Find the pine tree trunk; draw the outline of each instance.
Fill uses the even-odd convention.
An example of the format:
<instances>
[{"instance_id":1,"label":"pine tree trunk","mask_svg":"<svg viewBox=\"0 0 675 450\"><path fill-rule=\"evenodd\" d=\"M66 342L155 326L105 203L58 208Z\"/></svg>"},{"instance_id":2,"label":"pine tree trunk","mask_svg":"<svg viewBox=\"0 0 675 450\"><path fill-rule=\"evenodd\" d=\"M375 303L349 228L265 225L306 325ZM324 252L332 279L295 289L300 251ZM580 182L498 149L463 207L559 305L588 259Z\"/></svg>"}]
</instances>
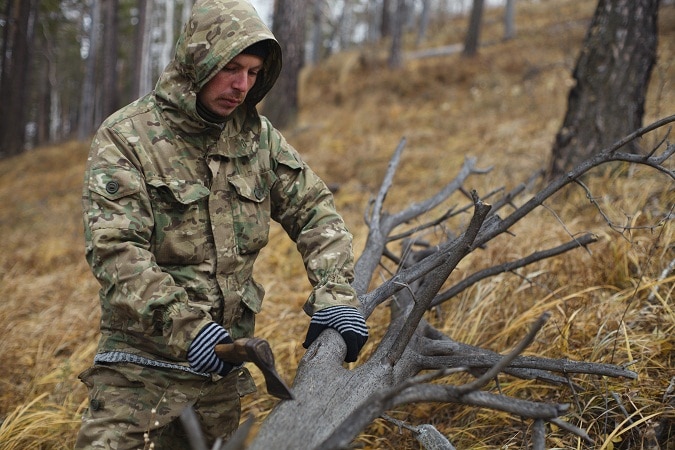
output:
<instances>
[{"instance_id":1,"label":"pine tree trunk","mask_svg":"<svg viewBox=\"0 0 675 450\"><path fill-rule=\"evenodd\" d=\"M573 74L575 85L569 93L568 108L563 124L556 137L552 152L552 159L549 170L549 177L558 176L632 131L641 127L647 88L656 57L657 39L657 21L659 0L600 0L587 34ZM635 143L629 150L635 152L639 150Z\"/></svg>"},{"instance_id":2,"label":"pine tree trunk","mask_svg":"<svg viewBox=\"0 0 675 450\"><path fill-rule=\"evenodd\" d=\"M5 157L20 153L24 150L26 135L27 90L30 86L28 74L29 64L36 5L35 0L11 0L6 6L7 16L9 20L5 35L4 50L0 80L0 118L0 157Z\"/></svg>"},{"instance_id":3,"label":"pine tree trunk","mask_svg":"<svg viewBox=\"0 0 675 450\"><path fill-rule=\"evenodd\" d=\"M484 6L484 0L473 0L472 8L471 12L469 25L465 40L463 55L467 57L471 57L476 55L480 41L481 24Z\"/></svg>"},{"instance_id":4,"label":"pine tree trunk","mask_svg":"<svg viewBox=\"0 0 675 450\"><path fill-rule=\"evenodd\" d=\"M96 78L97 56L99 41L96 29L100 22L100 7L98 1L93 1L91 8L91 27L88 34L90 43L88 53L85 64L85 71L82 89L82 96L79 114L78 133L79 140L87 140L94 130L95 112L96 103L95 99L96 95Z\"/></svg>"},{"instance_id":5,"label":"pine tree trunk","mask_svg":"<svg viewBox=\"0 0 675 450\"><path fill-rule=\"evenodd\" d=\"M104 25L103 53L102 94L102 115L106 117L115 111L119 105L118 79L117 72L118 48L118 20L117 13L119 5L119 0L103 0L104 13L103 11Z\"/></svg>"},{"instance_id":6,"label":"pine tree trunk","mask_svg":"<svg viewBox=\"0 0 675 450\"><path fill-rule=\"evenodd\" d=\"M276 0L273 15L273 31L281 46L284 61L281 73L275 85L266 98L263 108L264 113L276 127L282 128L292 123L297 115L298 105L298 80L300 71L304 65L305 21L307 10L304 0Z\"/></svg>"},{"instance_id":7,"label":"pine tree trunk","mask_svg":"<svg viewBox=\"0 0 675 450\"><path fill-rule=\"evenodd\" d=\"M389 68L394 69L400 68L403 63L403 31L407 9L405 0L397 0L396 9L393 15L390 53L388 63Z\"/></svg>"},{"instance_id":8,"label":"pine tree trunk","mask_svg":"<svg viewBox=\"0 0 675 450\"><path fill-rule=\"evenodd\" d=\"M504 15L504 40L509 40L514 38L516 33L515 30L515 0L506 0Z\"/></svg>"}]
</instances>

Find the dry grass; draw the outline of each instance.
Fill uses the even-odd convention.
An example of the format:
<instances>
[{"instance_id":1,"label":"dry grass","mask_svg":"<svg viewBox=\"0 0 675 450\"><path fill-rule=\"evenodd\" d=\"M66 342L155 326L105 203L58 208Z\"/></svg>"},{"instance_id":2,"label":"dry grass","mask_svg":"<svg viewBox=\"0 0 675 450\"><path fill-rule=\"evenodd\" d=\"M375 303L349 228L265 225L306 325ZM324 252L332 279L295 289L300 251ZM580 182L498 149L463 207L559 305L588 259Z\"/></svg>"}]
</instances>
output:
<instances>
[{"instance_id":1,"label":"dry grass","mask_svg":"<svg viewBox=\"0 0 675 450\"><path fill-rule=\"evenodd\" d=\"M355 249L362 249L366 233L362 218L365 206L379 185L390 156L402 135L408 139L407 151L387 203L392 211L423 198L448 181L466 156L478 156L481 167L494 166L490 176L471 179L471 187L483 194L502 186L509 188L546 164L551 144L564 115L571 70L595 5L591 1L524 2L518 9L518 39L500 43L501 26L497 15L489 11L484 36L490 42L473 61L451 56L409 61L399 72L386 71L379 49L340 54L304 75L300 124L284 133L327 181L341 185L335 201L356 237ZM447 303L428 319L457 340L504 351L512 347L541 312L550 311L553 316L530 350L533 354L621 364L632 360L640 378L632 381L580 376L573 379L586 389L573 397L568 389L501 377L500 390L516 397L573 403L568 419L588 431L606 448L642 448L658 420L675 415L663 402L664 392L675 374L673 338L675 319L673 304L674 276L659 279L662 271L675 257L673 224L621 234L611 230L581 191L573 187L516 227L514 236L502 237L464 262L452 277L465 277L469 270L523 255L556 244L572 233L595 232L602 239L587 252L579 251L480 283ZM3 237L0 258L0 360L4 361L0 386L0 449L58 449L71 447L87 392L75 376L91 363L98 334L97 285L84 262L79 200L87 144L71 143L40 149L0 163L0 232ZM282 376L290 380L303 353L301 346L308 320L300 311L309 287L293 245L274 227L270 247L258 264L258 278L269 290L257 333L271 340ZM655 225L675 202L673 182L651 171L621 167L599 172L587 182L600 205L615 223L643 226ZM424 404L389 412L392 416L415 424L432 423L460 448L523 448L527 424L505 414L454 405ZM672 113L675 102L675 7L662 5L658 66L654 69L644 123ZM358 438L363 448L420 448L410 433L379 419ZM431 47L461 42L465 20L437 28L427 44ZM245 399L245 412L264 419L275 400L260 392ZM383 307L369 319L373 335L364 352L372 351L388 314ZM585 448L583 444L554 428L547 445L562 448ZM642 141L648 147L657 139L651 135ZM620 410L614 392L633 422Z\"/></svg>"}]
</instances>

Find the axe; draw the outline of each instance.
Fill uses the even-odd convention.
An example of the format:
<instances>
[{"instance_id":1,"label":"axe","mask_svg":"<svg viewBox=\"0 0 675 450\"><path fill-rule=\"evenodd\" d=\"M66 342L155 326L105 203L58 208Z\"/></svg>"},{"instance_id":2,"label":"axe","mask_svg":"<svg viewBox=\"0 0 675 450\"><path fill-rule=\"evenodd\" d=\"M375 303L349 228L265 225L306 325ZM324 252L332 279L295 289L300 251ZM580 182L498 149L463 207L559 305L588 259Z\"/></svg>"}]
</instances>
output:
<instances>
[{"instance_id":1,"label":"axe","mask_svg":"<svg viewBox=\"0 0 675 450\"><path fill-rule=\"evenodd\" d=\"M275 368L274 356L268 342L260 338L239 338L232 343L224 344L217 344L215 347L215 353L221 359L236 364L240 364L244 362L252 362L260 369L265 379L267 390L269 394L281 399L292 399L293 395L283 379L280 377Z\"/></svg>"}]
</instances>

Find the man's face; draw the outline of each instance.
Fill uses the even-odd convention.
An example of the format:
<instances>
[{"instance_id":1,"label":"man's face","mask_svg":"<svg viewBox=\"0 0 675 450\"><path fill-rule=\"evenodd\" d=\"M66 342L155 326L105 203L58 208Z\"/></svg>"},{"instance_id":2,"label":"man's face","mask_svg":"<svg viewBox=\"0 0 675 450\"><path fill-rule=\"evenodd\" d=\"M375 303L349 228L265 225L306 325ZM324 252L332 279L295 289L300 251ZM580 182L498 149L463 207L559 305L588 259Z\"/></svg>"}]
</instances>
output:
<instances>
[{"instance_id":1,"label":"man's face","mask_svg":"<svg viewBox=\"0 0 675 450\"><path fill-rule=\"evenodd\" d=\"M263 65L263 59L257 56L246 54L239 54L226 64L227 65L205 84L198 94L198 99L209 111L222 117L228 116L243 102L248 92L252 88Z\"/></svg>"}]
</instances>

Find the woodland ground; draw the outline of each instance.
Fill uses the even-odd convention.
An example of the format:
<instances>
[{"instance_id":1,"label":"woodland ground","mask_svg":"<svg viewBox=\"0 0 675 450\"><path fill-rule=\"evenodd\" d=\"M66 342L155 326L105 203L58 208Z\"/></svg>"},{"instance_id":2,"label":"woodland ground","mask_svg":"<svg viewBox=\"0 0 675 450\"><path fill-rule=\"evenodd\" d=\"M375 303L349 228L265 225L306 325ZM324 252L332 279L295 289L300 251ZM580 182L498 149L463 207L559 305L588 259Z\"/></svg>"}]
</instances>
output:
<instances>
[{"instance_id":1,"label":"woodland ground","mask_svg":"<svg viewBox=\"0 0 675 450\"><path fill-rule=\"evenodd\" d=\"M465 157L476 156L481 167L494 167L488 176L471 178L469 187L484 195L499 187L511 188L547 165L553 139L564 117L572 70L596 2L577 0L518 2L517 38L503 43L500 16L488 10L479 55L471 61L456 55L406 61L403 69L391 72L384 67L386 48L341 53L304 74L299 122L283 133L327 182L337 185L336 204L355 235L355 252L361 252L367 232L363 217L368 200L376 193L393 150L404 135L409 142L386 207L394 211L435 192L453 177ZM587 390L574 394L566 387L548 387L537 382L500 378L500 390L516 397L573 403L567 418L595 437L598 448L646 448L659 420L675 420L674 408L667 406L666 390L675 376L673 289L675 276L659 276L675 256L672 219L675 194L673 181L658 173L640 168L597 169L587 183L602 210L615 222L645 227L621 234L611 229L580 188L572 186L516 227L513 235L496 240L464 261L453 277L462 277L466 270L519 257L566 240L570 233L595 232L601 239L587 252L582 250L480 283L429 315L429 320L457 340L507 352L539 314L548 309L553 316L528 353L545 356L621 364L631 361L640 378L634 381L582 376L573 378ZM0 163L0 421L0 449L71 449L87 394L76 375L92 362L98 335L97 285L84 260L79 197L88 143L70 142L38 149ZM258 278L269 291L256 333L272 342L281 375L290 380L304 351L301 346L308 322L300 308L310 289L292 243L275 226L269 247L257 265ZM448 404L419 404L388 413L413 425L432 423L459 448L527 448L523 436L528 425L506 414ZM661 6L658 63L652 74L644 123L675 113L675 6ZM379 419L357 439L360 446L371 449L420 448L410 432ZM431 29L425 48L462 43L466 20L449 19ZM275 402L262 391L244 399L244 413L263 419ZM590 448L559 430L551 429L548 447ZM363 352L368 353L378 341L387 310L381 307L369 320L372 337ZM650 134L642 142L647 149L658 139ZM449 227L461 232L461 223ZM258 384L263 378L253 369Z\"/></svg>"}]
</instances>

